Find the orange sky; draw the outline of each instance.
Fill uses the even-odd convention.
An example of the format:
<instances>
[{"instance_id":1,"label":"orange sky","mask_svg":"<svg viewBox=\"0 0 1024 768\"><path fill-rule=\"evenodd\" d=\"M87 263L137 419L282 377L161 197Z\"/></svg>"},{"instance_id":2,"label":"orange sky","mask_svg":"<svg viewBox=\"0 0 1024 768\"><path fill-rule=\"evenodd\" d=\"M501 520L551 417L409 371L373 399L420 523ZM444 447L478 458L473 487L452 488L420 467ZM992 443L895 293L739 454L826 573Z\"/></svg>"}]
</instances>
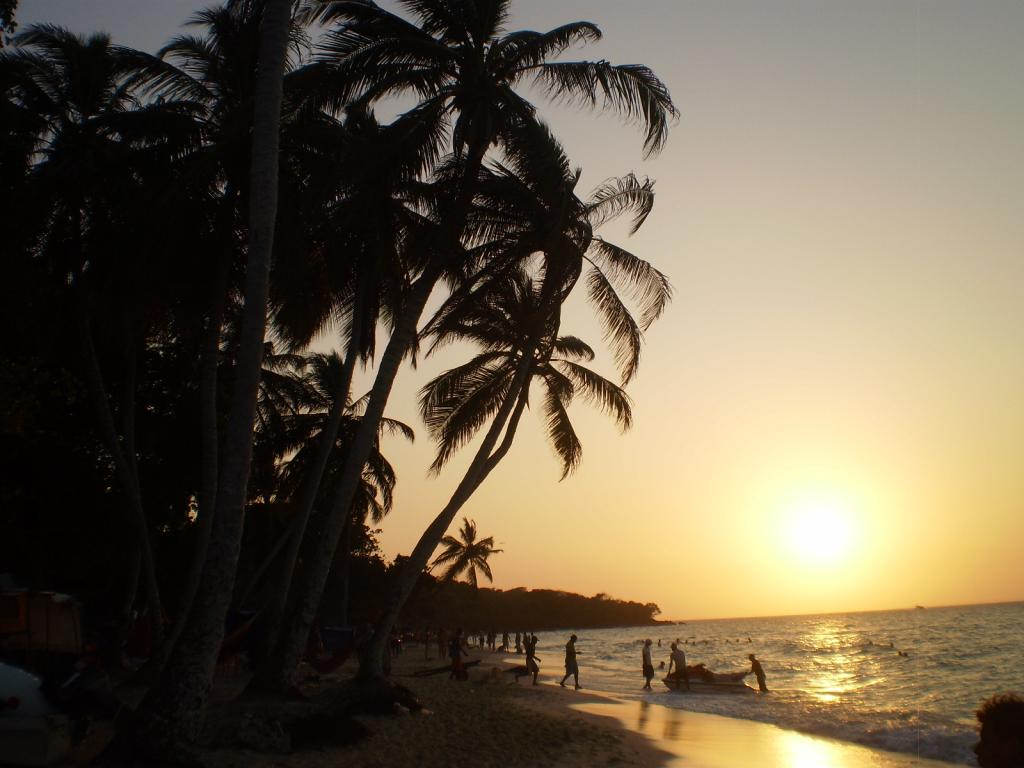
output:
<instances>
[{"instance_id":1,"label":"orange sky","mask_svg":"<svg viewBox=\"0 0 1024 768\"><path fill-rule=\"evenodd\" d=\"M630 387L636 427L624 436L581 403L572 414L585 447L581 469L563 483L536 416L526 418L515 448L463 511L506 551L492 559L496 585L560 588L659 603L668 619L812 612L1024 599L1024 300L1024 45L1024 5L1014 2L659 2L624 4L610 0L522 1L512 26L544 28L582 18L598 22L607 36L587 57L649 64L666 80L683 115L659 158L640 162L641 135L614 120L559 109L542 110L584 171L581 189L632 170L657 178L658 203L644 229L626 245L671 275L676 300L648 335L639 377ZM394 511L384 524L382 543L388 556L408 551L457 482L469 452L434 479L425 475L433 452L415 412L415 390L440 368L466 359L466 350L454 350L400 377L388 413L417 425L418 444L386 446L400 476ZM182 19L203 2L179 0L149 7L120 0L93 0L86 15L74 0L23 0L20 22L55 21L83 31L106 27L121 42L153 50L175 31L166 19ZM582 301L566 312L562 329L599 345L601 336Z\"/></svg>"}]
</instances>

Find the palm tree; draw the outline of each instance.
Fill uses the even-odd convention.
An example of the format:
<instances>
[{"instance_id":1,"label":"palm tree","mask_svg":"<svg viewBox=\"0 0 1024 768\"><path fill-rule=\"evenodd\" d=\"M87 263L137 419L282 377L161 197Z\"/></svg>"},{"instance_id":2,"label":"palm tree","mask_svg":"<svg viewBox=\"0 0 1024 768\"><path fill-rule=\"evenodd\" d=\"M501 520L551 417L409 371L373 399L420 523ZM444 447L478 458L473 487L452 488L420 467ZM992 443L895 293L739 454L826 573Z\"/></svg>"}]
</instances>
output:
<instances>
[{"instance_id":1,"label":"palm tree","mask_svg":"<svg viewBox=\"0 0 1024 768\"><path fill-rule=\"evenodd\" d=\"M394 622L421 573L457 513L511 448L521 417L529 401L531 385L535 383L543 390L542 407L549 439L563 466L563 479L578 465L583 450L566 410L575 397L582 397L613 417L622 429L628 429L632 419L629 400L623 389L581 364L594 358L593 350L578 338L557 336L562 295L552 300L549 291L520 271L500 284L489 283L486 295L476 297L457 315L451 315L438 329L436 346L456 339L474 341L482 350L472 360L433 379L421 391L420 405L427 427L440 444L433 468L437 472L457 451L487 426L486 432L472 462L448 502L423 533L389 593L372 638L361 660L361 675L379 678L385 645Z\"/></svg>"},{"instance_id":2,"label":"palm tree","mask_svg":"<svg viewBox=\"0 0 1024 768\"><path fill-rule=\"evenodd\" d=\"M489 556L504 551L494 547L493 536L477 540L476 522L463 517L463 525L459 532L459 539L446 534L440 542L446 547L432 562L431 570L440 566L446 566L441 577L442 581L452 581L463 575L475 590L478 586L477 569L483 574L489 582L493 581L491 570L488 562Z\"/></svg>"},{"instance_id":3,"label":"palm tree","mask_svg":"<svg viewBox=\"0 0 1024 768\"><path fill-rule=\"evenodd\" d=\"M261 492L266 501L282 502L292 508L287 531L250 576L247 585L239 590L235 604L244 605L253 590L287 543L294 541L300 510L295 508L313 477L312 465L317 462L325 431L330 430L335 401L345 374L343 360L335 353L327 354L273 356L276 362L287 370L268 371L264 365L264 381L261 387L260 425L257 436L257 454L263 453L263 460L254 462L254 472L263 475L251 491ZM367 461L360 490L352 509L353 526L358 526L368 519L379 524L391 509L397 476L380 450L378 444ZM314 501L319 509L328 504L347 446L358 425L365 398L346 407L340 427L336 432L323 481ZM413 430L400 421L384 417L381 423L382 432L414 440ZM261 690L265 684L258 669L252 688ZM270 621L267 602L260 607L264 619ZM273 583L273 596L279 594L281 584Z\"/></svg>"},{"instance_id":4,"label":"palm tree","mask_svg":"<svg viewBox=\"0 0 1024 768\"><path fill-rule=\"evenodd\" d=\"M324 5L319 20L336 25L327 33L319 59L334 71L335 90L324 97L326 103L372 104L386 98L411 94L419 99L418 111L451 131L451 149L461 168L458 184L438 218L443 223L425 245L427 259L413 277L380 362L363 421L354 443L300 601L288 623L290 630L281 654L282 676L292 676L301 658L363 465L401 363L416 342L418 320L441 274L459 271L464 228L476 191L476 180L486 152L495 144L504 144L517 128L533 120L536 108L514 90L525 81L537 84L554 98L601 106L646 124L645 151L650 154L658 151L666 140L668 124L677 113L665 85L643 65L612 65L607 62L553 62L549 60L574 44L598 40L601 31L588 21L568 24L545 33L503 31L511 0L407 0L403 5L417 18L415 24L367 0L345 0Z\"/></svg>"},{"instance_id":5,"label":"palm tree","mask_svg":"<svg viewBox=\"0 0 1024 768\"><path fill-rule=\"evenodd\" d=\"M231 408L226 429L222 463L219 472L213 526L199 590L188 621L160 679L147 696L142 708L146 716L134 738L134 749L145 758L164 761L181 757L194 744L202 722L202 714L224 633L224 621L236 575L252 453L254 425L267 318L268 290L271 255L277 213L278 161L283 83L292 12L290 0L266 0L262 20L252 126L247 264L245 276L244 305Z\"/></svg>"},{"instance_id":6,"label":"palm tree","mask_svg":"<svg viewBox=\"0 0 1024 768\"><path fill-rule=\"evenodd\" d=\"M582 276L585 281L587 296L597 314L625 384L633 378L639 365L643 333L662 314L673 294L667 277L651 264L596 233L600 227L624 214L632 214L631 234L638 232L654 205L654 182L631 175L606 180L586 199L580 199L576 190L582 170L572 169L564 151L544 124L536 123L517 134L505 147L503 162L492 162L481 174L476 206L469 216L467 235L477 246L470 251L474 260L488 265L476 271L454 291L426 328L428 332L460 307L471 292L538 253L542 254L544 277L549 292L568 295ZM635 303L638 316L628 306Z\"/></svg>"},{"instance_id":7,"label":"palm tree","mask_svg":"<svg viewBox=\"0 0 1024 768\"><path fill-rule=\"evenodd\" d=\"M185 25L202 31L175 36L155 56L136 52L133 59L138 87L159 99L181 99L197 108L205 143L188 157L188 176L196 196L204 200L211 221L209 243L200 252L206 259L192 268L207 285L198 319L187 324L202 328L199 356L200 445L202 477L190 567L184 580L178 615L171 633L172 642L182 630L198 586L212 528L219 475L221 417L218 412L218 377L222 356L222 335L233 291L244 269L244 224L250 189L249 166L252 150L252 122L265 0L226 0L222 4L196 12ZM304 26L294 23L289 27L286 69L291 68L305 43ZM194 244L185 252L197 250Z\"/></svg>"},{"instance_id":8,"label":"palm tree","mask_svg":"<svg viewBox=\"0 0 1024 768\"><path fill-rule=\"evenodd\" d=\"M356 364L372 357L379 318L393 319L405 286L403 263L407 243L414 242L429 222L414 208L419 192L418 176L433 163L436 140L422 120L408 115L382 127L371 113L352 109L343 122L323 121L324 141L301 161L310 171L294 174L294 178L313 179L291 195L296 204L285 221L286 236L299 241L287 251L301 255L298 260L284 259L275 272L276 323L280 333L294 345L305 346L330 322L340 319L346 352L325 427L319 434L318 448L304 465L310 474L298 488L297 509L276 583L275 593L266 609L269 629L266 638L269 649L279 642L286 605L306 529L350 396L351 383ZM270 659L258 673L261 689L288 687L286 681L277 682L282 665Z\"/></svg>"}]
</instances>

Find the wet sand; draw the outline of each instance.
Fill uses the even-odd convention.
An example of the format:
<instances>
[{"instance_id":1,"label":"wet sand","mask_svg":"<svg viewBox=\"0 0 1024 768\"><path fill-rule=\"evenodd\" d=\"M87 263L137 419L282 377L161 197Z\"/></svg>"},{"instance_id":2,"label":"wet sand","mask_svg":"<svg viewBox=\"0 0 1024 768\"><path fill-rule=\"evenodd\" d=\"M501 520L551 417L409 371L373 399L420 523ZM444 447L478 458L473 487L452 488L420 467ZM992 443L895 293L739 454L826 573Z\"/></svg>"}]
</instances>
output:
<instances>
[{"instance_id":1,"label":"wet sand","mask_svg":"<svg viewBox=\"0 0 1024 768\"><path fill-rule=\"evenodd\" d=\"M773 725L680 710L640 701L609 701L597 703L590 702L571 705L571 709L614 719L632 732L644 735L668 755L660 765L670 768L699 766L703 768L738 768L743 765L761 768L878 768L948 768L953 764L882 751L834 740L810 736L779 728Z\"/></svg>"}]
</instances>

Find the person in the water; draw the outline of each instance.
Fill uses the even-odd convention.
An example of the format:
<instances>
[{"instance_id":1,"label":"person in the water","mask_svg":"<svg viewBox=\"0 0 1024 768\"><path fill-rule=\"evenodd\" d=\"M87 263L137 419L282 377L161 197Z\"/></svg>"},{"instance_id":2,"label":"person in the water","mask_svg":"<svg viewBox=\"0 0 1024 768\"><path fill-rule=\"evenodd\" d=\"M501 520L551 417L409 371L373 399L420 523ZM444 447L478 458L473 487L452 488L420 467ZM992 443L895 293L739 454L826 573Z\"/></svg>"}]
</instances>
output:
<instances>
[{"instance_id":1,"label":"person in the water","mask_svg":"<svg viewBox=\"0 0 1024 768\"><path fill-rule=\"evenodd\" d=\"M760 662L756 658L752 653L747 656L751 662L751 671L756 677L760 691L763 692L768 692L764 670Z\"/></svg>"}]
</instances>

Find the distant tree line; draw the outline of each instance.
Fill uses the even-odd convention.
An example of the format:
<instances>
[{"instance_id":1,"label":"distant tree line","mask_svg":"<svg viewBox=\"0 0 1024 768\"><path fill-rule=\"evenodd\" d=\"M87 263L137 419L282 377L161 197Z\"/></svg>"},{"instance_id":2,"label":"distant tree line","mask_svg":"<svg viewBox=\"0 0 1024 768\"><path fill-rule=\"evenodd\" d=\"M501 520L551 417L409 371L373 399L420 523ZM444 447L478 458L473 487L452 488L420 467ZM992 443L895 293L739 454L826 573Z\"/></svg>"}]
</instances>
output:
<instances>
[{"instance_id":1,"label":"distant tree line","mask_svg":"<svg viewBox=\"0 0 1024 768\"><path fill-rule=\"evenodd\" d=\"M559 590L517 588L506 590L474 586L466 581L445 581L425 572L420 577L397 622L400 628L411 630L463 627L467 630L534 631L567 628L584 628L651 625L657 623L660 610L657 604L622 600L601 592L590 597ZM393 563L387 563L378 552L367 550L352 558L350 565L351 595L347 605L343 598L345 587L343 580L333 573L326 590L320 618L324 624L344 624L361 625L375 620L379 605L369 596L389 589L407 560L401 556Z\"/></svg>"}]
</instances>

